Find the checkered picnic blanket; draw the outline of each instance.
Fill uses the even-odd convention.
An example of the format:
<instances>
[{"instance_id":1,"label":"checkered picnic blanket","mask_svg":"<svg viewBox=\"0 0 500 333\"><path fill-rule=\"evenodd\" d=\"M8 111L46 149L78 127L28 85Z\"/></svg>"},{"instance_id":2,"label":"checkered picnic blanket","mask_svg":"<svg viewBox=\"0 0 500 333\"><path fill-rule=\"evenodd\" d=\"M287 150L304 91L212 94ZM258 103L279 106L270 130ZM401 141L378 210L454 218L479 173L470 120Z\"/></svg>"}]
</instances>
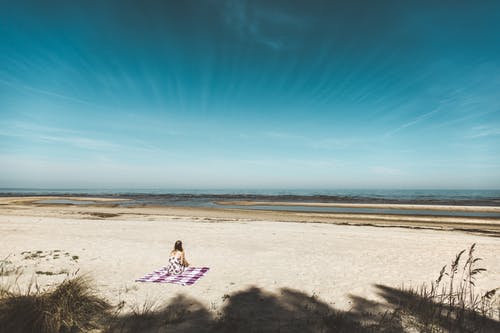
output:
<instances>
[{"instance_id":1,"label":"checkered picnic blanket","mask_svg":"<svg viewBox=\"0 0 500 333\"><path fill-rule=\"evenodd\" d=\"M137 279L136 282L148 282L167 283L171 283L183 285L191 285L193 284L207 273L210 267L202 267L198 268L192 267L187 267L182 274L176 275L168 275L166 266L162 268L144 276L144 277Z\"/></svg>"}]
</instances>

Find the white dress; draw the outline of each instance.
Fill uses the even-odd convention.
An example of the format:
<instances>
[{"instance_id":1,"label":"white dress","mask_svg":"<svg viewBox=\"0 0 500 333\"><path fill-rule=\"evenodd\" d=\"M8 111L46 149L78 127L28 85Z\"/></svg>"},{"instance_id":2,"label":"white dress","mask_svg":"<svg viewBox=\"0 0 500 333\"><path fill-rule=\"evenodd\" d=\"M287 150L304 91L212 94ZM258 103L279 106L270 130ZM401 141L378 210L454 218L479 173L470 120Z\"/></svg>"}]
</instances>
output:
<instances>
[{"instance_id":1,"label":"white dress","mask_svg":"<svg viewBox=\"0 0 500 333\"><path fill-rule=\"evenodd\" d=\"M175 256L171 256L169 259L169 264L167 267L167 274L172 275L170 274L177 275L183 273L185 267L183 266L181 262L181 258L179 258Z\"/></svg>"}]
</instances>

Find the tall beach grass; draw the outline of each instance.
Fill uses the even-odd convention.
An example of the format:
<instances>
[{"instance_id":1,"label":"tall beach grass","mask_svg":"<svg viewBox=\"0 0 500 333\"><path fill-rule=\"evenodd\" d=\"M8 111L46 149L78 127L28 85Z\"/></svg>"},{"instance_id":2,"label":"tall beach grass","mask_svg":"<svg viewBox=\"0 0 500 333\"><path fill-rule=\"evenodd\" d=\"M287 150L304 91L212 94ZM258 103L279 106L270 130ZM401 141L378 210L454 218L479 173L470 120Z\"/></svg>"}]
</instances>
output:
<instances>
[{"instance_id":1,"label":"tall beach grass","mask_svg":"<svg viewBox=\"0 0 500 333\"><path fill-rule=\"evenodd\" d=\"M500 320L500 305L497 293L499 288L496 288L482 292L476 287L477 278L488 269L479 266L482 259L475 255L476 244L473 244L469 249L460 251L449 264L442 267L436 280L428 284L423 284L419 287L401 288L408 295L399 299L401 303L397 311L401 311L407 315L415 317L413 323L416 328L423 332L481 332Z\"/></svg>"}]
</instances>

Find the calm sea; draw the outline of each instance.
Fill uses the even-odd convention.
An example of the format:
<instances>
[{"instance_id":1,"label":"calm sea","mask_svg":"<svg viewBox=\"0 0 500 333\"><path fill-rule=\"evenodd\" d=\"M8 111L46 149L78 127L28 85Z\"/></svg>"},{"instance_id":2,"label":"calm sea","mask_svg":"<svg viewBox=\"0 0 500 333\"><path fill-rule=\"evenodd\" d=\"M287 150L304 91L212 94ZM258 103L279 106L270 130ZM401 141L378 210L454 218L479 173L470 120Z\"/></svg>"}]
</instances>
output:
<instances>
[{"instance_id":1,"label":"calm sea","mask_svg":"<svg viewBox=\"0 0 500 333\"><path fill-rule=\"evenodd\" d=\"M500 206L500 190L426 190L422 189L414 190L407 189L403 190L379 189L337 189L331 190L297 189L289 190L275 189L271 190L239 189L187 190L181 189L51 189L15 188L0 188L0 196L49 196L53 195L89 197L94 196L131 199L128 204L157 205L212 206L214 201L223 200L287 201L294 202L332 202L355 203L392 203L425 204L468 205Z\"/></svg>"}]
</instances>

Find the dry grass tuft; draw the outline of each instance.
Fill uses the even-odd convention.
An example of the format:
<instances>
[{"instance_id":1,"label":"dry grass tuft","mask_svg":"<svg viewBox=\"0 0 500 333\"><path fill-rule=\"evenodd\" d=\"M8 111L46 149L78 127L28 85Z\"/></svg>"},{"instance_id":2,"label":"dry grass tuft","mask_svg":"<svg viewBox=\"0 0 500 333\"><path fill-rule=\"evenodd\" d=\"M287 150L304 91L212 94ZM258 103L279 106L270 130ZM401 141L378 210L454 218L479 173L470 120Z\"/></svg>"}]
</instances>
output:
<instances>
[{"instance_id":1,"label":"dry grass tuft","mask_svg":"<svg viewBox=\"0 0 500 333\"><path fill-rule=\"evenodd\" d=\"M422 332L437 332L458 331L462 332L477 331L482 332L489 331L493 326L499 328L498 323L500 319L500 309L498 305L498 288L480 293L476 287L476 279L487 269L477 266L482 259L475 256L476 244L473 244L468 251L464 250L460 251L452 261L449 267L443 266L436 280L429 285L424 284L418 288L404 288L400 290L408 295L402 299L400 311L404 314L411 316L413 325ZM462 260L465 253L467 253L467 259Z\"/></svg>"},{"instance_id":2,"label":"dry grass tuft","mask_svg":"<svg viewBox=\"0 0 500 333\"><path fill-rule=\"evenodd\" d=\"M82 276L64 281L53 290L49 291L42 291L38 288L29 287L25 292L14 292L4 288L0 293L0 332L55 333L81 331L86 331L98 327L100 322L108 313L111 308L108 302L95 294L88 279Z\"/></svg>"},{"instance_id":3,"label":"dry grass tuft","mask_svg":"<svg viewBox=\"0 0 500 333\"><path fill-rule=\"evenodd\" d=\"M14 267L12 263L9 259L10 255L0 260L0 277L3 276L8 276L14 274L19 274L21 271L21 267Z\"/></svg>"}]
</instances>

